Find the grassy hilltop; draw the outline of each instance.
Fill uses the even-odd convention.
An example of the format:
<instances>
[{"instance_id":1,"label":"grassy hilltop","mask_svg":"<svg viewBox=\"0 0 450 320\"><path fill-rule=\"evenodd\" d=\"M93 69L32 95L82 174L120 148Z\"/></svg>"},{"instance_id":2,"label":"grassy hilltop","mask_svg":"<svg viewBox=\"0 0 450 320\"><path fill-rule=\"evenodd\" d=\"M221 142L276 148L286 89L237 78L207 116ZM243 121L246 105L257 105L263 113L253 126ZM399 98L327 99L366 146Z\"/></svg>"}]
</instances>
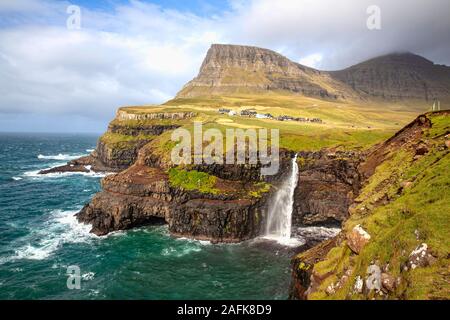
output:
<instances>
[{"instance_id":1,"label":"grassy hilltop","mask_svg":"<svg viewBox=\"0 0 450 320\"><path fill-rule=\"evenodd\" d=\"M244 129L255 128L280 129L280 147L295 151L304 150L318 150L322 148L353 149L364 150L389 137L417 115L421 111L428 107L424 104L409 105L401 104L379 104L363 102L357 103L349 102L326 101L313 98L300 96L267 94L268 95L213 96L202 98L182 98L171 100L162 105L124 107L119 110L133 114L183 112L194 112L198 115L194 118L179 120L170 119L158 120L129 121L116 119L111 123L122 126L139 126L157 124L178 124L190 129L194 121L203 121L205 128L216 128L225 132L225 128L239 128ZM242 110L251 109L261 113L269 113L276 117L282 115L310 118L320 118L324 123L301 122L251 118L239 115L231 116L217 113L220 108L227 108L238 112ZM138 136L131 137L107 134L103 139L107 142L123 139L138 139Z\"/></svg>"}]
</instances>

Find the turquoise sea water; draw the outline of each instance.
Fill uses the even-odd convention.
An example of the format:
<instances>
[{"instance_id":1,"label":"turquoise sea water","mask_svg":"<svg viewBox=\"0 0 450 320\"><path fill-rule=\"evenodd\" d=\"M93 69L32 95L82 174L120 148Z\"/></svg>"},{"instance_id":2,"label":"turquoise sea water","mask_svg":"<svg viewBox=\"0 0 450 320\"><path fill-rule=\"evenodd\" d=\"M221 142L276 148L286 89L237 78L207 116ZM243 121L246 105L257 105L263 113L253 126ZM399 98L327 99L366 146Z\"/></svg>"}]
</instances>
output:
<instances>
[{"instance_id":1,"label":"turquoise sea water","mask_svg":"<svg viewBox=\"0 0 450 320\"><path fill-rule=\"evenodd\" d=\"M166 226L151 226L100 237L89 234L89 226L78 224L73 216L100 188L100 174L57 174L46 176L37 175L38 170L62 164L70 159L89 153L95 146L97 137L92 135L24 134L0 133L0 299L286 299L290 274L288 254L268 249L254 241L229 245L219 245L170 237ZM70 264L80 266L82 278L81 289L68 290L67 285L67 268Z\"/></svg>"}]
</instances>

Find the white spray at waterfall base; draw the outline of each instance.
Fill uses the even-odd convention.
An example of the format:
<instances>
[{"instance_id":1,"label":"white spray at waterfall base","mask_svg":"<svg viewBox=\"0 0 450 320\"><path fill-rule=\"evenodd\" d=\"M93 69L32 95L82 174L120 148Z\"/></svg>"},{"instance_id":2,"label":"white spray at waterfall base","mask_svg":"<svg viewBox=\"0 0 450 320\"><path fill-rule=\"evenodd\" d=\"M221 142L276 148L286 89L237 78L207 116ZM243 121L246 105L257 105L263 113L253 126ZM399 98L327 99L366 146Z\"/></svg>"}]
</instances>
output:
<instances>
[{"instance_id":1,"label":"white spray at waterfall base","mask_svg":"<svg viewBox=\"0 0 450 320\"><path fill-rule=\"evenodd\" d=\"M266 234L264 238L274 240L284 245L295 246L303 244L300 240L291 237L292 215L294 200L294 191L297 185L298 179L298 174L297 155L292 160L291 171L289 176L283 183L275 195L272 203L269 208L266 227Z\"/></svg>"}]
</instances>

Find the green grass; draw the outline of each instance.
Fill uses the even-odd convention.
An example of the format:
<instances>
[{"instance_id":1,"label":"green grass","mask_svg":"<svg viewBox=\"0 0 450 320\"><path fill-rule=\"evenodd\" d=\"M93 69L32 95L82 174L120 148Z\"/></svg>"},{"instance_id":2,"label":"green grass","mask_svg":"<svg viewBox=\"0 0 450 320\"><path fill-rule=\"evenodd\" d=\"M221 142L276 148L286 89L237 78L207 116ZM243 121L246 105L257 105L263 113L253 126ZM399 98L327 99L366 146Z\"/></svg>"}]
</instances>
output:
<instances>
[{"instance_id":1,"label":"green grass","mask_svg":"<svg viewBox=\"0 0 450 320\"><path fill-rule=\"evenodd\" d=\"M219 190L215 188L215 186L217 179L216 177L203 172L201 172L194 170L189 171L178 168L170 168L168 171L170 184L175 187L178 187L188 191L196 190L205 193L215 194L219 193Z\"/></svg>"},{"instance_id":2,"label":"green grass","mask_svg":"<svg viewBox=\"0 0 450 320\"><path fill-rule=\"evenodd\" d=\"M101 141L107 144L117 144L125 142L132 142L142 140L151 140L156 137L155 136L149 135L143 135L133 136L114 133L108 132L107 132L100 137Z\"/></svg>"},{"instance_id":3,"label":"green grass","mask_svg":"<svg viewBox=\"0 0 450 320\"><path fill-rule=\"evenodd\" d=\"M218 96L211 95L202 97L173 99L160 106L139 106L124 107L119 110L131 113L170 112L190 111L198 114L194 118L179 120L169 120L119 121L114 119L113 123L133 127L138 127L143 125L162 124L166 125L177 124L191 130L193 121L202 121L205 125L204 129L211 128L219 129L224 133L227 128L257 128L278 129L280 133L280 147L293 151L308 150L318 150L323 148L354 149L364 150L388 138L418 114L417 107L413 108L409 105L359 102L326 101L308 97L273 92L268 94L238 94ZM218 114L218 109L224 107L239 111L243 109L254 109L261 113L270 113L275 116L284 115L313 118L318 116L325 122L322 124L269 120L223 115Z\"/></svg>"},{"instance_id":4,"label":"green grass","mask_svg":"<svg viewBox=\"0 0 450 320\"><path fill-rule=\"evenodd\" d=\"M436 114L431 114L430 116L432 123L432 128L428 131L428 136L433 138L437 136L450 133L450 123L447 117L440 116Z\"/></svg>"},{"instance_id":5,"label":"green grass","mask_svg":"<svg viewBox=\"0 0 450 320\"><path fill-rule=\"evenodd\" d=\"M249 196L253 197L254 198L261 198L263 194L264 194L270 191L271 187L271 184L264 182L258 182L254 184L254 189L250 191L249 192Z\"/></svg>"},{"instance_id":6,"label":"green grass","mask_svg":"<svg viewBox=\"0 0 450 320\"><path fill-rule=\"evenodd\" d=\"M100 141L107 145L110 149L117 150L121 150L133 148L135 147L136 143L143 141L150 141L155 138L155 136L147 135L143 135L133 136L120 134L116 133L107 132L100 137Z\"/></svg>"}]
</instances>

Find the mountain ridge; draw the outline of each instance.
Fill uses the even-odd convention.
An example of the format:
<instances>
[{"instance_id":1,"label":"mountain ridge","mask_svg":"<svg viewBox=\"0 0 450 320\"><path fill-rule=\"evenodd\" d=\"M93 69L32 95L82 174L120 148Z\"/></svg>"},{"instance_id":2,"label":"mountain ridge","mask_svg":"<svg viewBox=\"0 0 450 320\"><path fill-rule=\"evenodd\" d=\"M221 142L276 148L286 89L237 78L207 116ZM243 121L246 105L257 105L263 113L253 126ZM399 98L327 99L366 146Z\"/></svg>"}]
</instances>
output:
<instances>
[{"instance_id":1,"label":"mountain ridge","mask_svg":"<svg viewBox=\"0 0 450 320\"><path fill-rule=\"evenodd\" d=\"M433 99L450 100L450 67L435 64L431 61L418 55L408 52L387 54L364 61L341 70L333 71L323 71L308 67L295 62L272 50L251 46L223 44L213 44L208 51L197 76L186 84L178 93L176 98L189 98L212 95L223 95L247 93L256 93L279 92L336 100L373 100L379 99L387 101L404 100L413 100L432 101Z\"/></svg>"}]
</instances>

